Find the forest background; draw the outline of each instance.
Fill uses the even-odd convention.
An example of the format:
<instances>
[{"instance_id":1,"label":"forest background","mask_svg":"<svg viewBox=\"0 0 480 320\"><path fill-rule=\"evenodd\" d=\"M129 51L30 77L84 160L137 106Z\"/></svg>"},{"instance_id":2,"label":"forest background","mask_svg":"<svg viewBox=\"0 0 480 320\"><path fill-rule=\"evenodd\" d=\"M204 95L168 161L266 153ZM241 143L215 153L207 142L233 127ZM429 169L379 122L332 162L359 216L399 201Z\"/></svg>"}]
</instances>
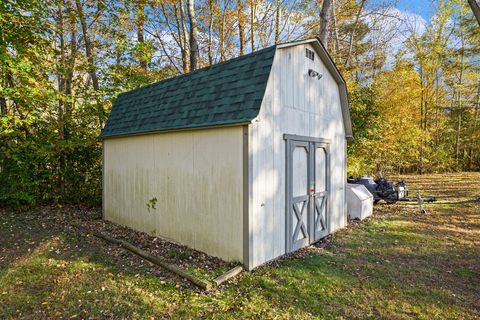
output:
<instances>
[{"instance_id":1,"label":"forest background","mask_svg":"<svg viewBox=\"0 0 480 320\"><path fill-rule=\"evenodd\" d=\"M424 1L433 11L429 19L397 9L394 1L360 0L35 0L2 0L0 4L0 205L22 206L43 203L83 203L95 205L101 202L101 143L97 138L119 93L216 63L275 44L319 36L347 82L355 138L348 146L348 174L397 174L480 170L480 28L471 9L479 2L456 0Z\"/></svg>"}]
</instances>

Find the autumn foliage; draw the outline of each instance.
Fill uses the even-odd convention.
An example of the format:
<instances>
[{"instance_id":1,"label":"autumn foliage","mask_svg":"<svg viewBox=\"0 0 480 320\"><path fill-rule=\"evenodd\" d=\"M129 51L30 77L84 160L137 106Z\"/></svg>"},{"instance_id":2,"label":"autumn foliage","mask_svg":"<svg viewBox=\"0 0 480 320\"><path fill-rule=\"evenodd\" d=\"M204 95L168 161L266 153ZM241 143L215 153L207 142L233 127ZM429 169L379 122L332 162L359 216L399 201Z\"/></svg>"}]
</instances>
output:
<instances>
[{"instance_id":1,"label":"autumn foliage","mask_svg":"<svg viewBox=\"0 0 480 320\"><path fill-rule=\"evenodd\" d=\"M241 0L231 1L209 0L152 0L113 2L98 0L5 0L0 2L0 205L34 205L42 202L99 204L101 193L101 144L97 139L117 95L121 92L183 73L278 43L321 35L331 56L347 80L355 139L349 143L348 172L352 174L422 173L480 169L480 133L479 116L480 83L479 72L480 29L466 1L440 0L433 3L436 11L429 21L402 12L387 3L376 3L364 0L292 1L268 0Z\"/></svg>"}]
</instances>

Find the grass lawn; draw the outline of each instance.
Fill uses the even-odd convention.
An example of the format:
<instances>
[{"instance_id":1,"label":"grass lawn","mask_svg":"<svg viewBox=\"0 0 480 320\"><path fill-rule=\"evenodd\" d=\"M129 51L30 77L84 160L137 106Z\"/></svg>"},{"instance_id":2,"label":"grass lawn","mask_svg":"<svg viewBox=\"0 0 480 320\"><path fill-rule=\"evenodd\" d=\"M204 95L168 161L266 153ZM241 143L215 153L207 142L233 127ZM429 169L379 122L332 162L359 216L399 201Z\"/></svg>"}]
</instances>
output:
<instances>
[{"instance_id":1,"label":"grass lawn","mask_svg":"<svg viewBox=\"0 0 480 320\"><path fill-rule=\"evenodd\" d=\"M421 176L407 176L405 180L414 194L418 189L425 195L438 197L437 202L426 205L427 214L418 214L416 205L404 203L389 206L382 204L375 206L375 216L360 224L356 223L330 237L325 243L302 250L290 256L241 276L220 288L204 292L116 247L73 230L57 216L63 216L68 221L69 212L84 209L66 208L57 210L41 208L21 213L6 210L0 211L0 318L221 318L269 318L420 319L480 319L480 172ZM170 259L189 259L188 252ZM222 269L226 266L218 263L213 266Z\"/></svg>"}]
</instances>

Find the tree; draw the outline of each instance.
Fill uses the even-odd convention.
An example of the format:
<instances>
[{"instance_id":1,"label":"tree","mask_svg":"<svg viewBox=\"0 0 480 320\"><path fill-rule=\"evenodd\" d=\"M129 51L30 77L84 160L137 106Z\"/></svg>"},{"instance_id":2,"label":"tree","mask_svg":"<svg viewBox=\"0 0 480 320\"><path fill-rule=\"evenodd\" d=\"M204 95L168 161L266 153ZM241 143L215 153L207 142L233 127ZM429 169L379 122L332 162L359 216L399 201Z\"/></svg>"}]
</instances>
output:
<instances>
[{"instance_id":1,"label":"tree","mask_svg":"<svg viewBox=\"0 0 480 320\"><path fill-rule=\"evenodd\" d=\"M141 68L146 71L147 69L147 59L145 49L145 41L144 37L145 21L145 8L146 0L139 0L137 3L137 19L136 23L137 27L137 40L140 46L140 52L139 63Z\"/></svg>"},{"instance_id":2,"label":"tree","mask_svg":"<svg viewBox=\"0 0 480 320\"><path fill-rule=\"evenodd\" d=\"M348 145L349 172L357 174L381 172L386 173L480 170L480 29L471 7L465 0L438 0L433 17L425 22L405 16L387 4L360 0L291 1L273 0L177 0L127 1L109 5L102 1L68 0L0 1L0 205L32 205L42 202L99 203L101 191L101 147L97 138L115 99L119 93L184 73L281 42L321 36L323 43L332 56L348 84L352 120L356 139Z\"/></svg>"},{"instance_id":3,"label":"tree","mask_svg":"<svg viewBox=\"0 0 480 320\"><path fill-rule=\"evenodd\" d=\"M319 36L320 40L327 49L328 45L328 27L330 16L330 9L332 1L333 0L323 0L323 2L320 13L320 23Z\"/></svg>"},{"instance_id":4,"label":"tree","mask_svg":"<svg viewBox=\"0 0 480 320\"><path fill-rule=\"evenodd\" d=\"M94 61L92 41L91 41L86 20L84 14L83 6L80 0L75 0L78 18L81 26L84 42L85 48L85 52L87 59L88 65L87 69L89 74L94 92L94 100L97 106L98 112L98 120L100 130L103 126L103 118L105 112L102 103L100 103L98 95L99 87L99 82L97 76L97 68Z\"/></svg>"},{"instance_id":5,"label":"tree","mask_svg":"<svg viewBox=\"0 0 480 320\"><path fill-rule=\"evenodd\" d=\"M188 0L188 12L190 31L189 35L190 57L190 70L192 71L198 69L198 59L199 51L197 37L197 24L195 16L194 0Z\"/></svg>"},{"instance_id":6,"label":"tree","mask_svg":"<svg viewBox=\"0 0 480 320\"><path fill-rule=\"evenodd\" d=\"M275 18L275 44L278 44L280 39L280 20L281 12L280 14L281 8L281 1L279 0L276 1Z\"/></svg>"},{"instance_id":7,"label":"tree","mask_svg":"<svg viewBox=\"0 0 480 320\"><path fill-rule=\"evenodd\" d=\"M207 46L208 53L208 57L209 65L213 65L213 51L212 53L213 47L213 32L214 12L214 1L212 0L208 0L209 17L208 32L208 48Z\"/></svg>"},{"instance_id":8,"label":"tree","mask_svg":"<svg viewBox=\"0 0 480 320\"><path fill-rule=\"evenodd\" d=\"M360 3L358 11L355 17L355 21L354 22L353 27L350 33L348 43L348 52L346 56L346 60L345 60L344 64L346 67L349 63L349 62L352 57L353 45L353 40L359 23L359 19L366 1L367 0L361 0Z\"/></svg>"},{"instance_id":9,"label":"tree","mask_svg":"<svg viewBox=\"0 0 480 320\"><path fill-rule=\"evenodd\" d=\"M250 0L250 36L251 50L252 52L255 51L255 22L256 0Z\"/></svg>"},{"instance_id":10,"label":"tree","mask_svg":"<svg viewBox=\"0 0 480 320\"><path fill-rule=\"evenodd\" d=\"M244 55L245 46L244 25L245 20L243 8L243 0L238 0L237 3L237 13L238 29L239 43L239 47L240 55Z\"/></svg>"},{"instance_id":11,"label":"tree","mask_svg":"<svg viewBox=\"0 0 480 320\"><path fill-rule=\"evenodd\" d=\"M475 0L468 0L469 6L470 6L473 13L480 27L480 8L478 2Z\"/></svg>"}]
</instances>

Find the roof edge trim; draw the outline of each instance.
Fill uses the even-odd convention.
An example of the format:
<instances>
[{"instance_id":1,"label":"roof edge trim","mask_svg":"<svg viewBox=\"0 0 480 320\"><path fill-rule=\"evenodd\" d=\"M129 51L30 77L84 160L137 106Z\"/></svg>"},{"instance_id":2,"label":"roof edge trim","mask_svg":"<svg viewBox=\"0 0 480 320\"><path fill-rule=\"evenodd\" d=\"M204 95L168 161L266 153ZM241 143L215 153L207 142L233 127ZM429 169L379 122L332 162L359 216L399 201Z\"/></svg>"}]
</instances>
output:
<instances>
[{"instance_id":1,"label":"roof edge trim","mask_svg":"<svg viewBox=\"0 0 480 320\"><path fill-rule=\"evenodd\" d=\"M196 126L180 128L167 129L163 130L142 131L134 132L123 134L119 134L103 136L101 135L97 136L97 139L103 141L103 140L136 136L154 134L158 134L178 132L198 130L213 129L227 127L242 126L251 124L252 121L246 121L229 123L214 125L200 126Z\"/></svg>"}]
</instances>

